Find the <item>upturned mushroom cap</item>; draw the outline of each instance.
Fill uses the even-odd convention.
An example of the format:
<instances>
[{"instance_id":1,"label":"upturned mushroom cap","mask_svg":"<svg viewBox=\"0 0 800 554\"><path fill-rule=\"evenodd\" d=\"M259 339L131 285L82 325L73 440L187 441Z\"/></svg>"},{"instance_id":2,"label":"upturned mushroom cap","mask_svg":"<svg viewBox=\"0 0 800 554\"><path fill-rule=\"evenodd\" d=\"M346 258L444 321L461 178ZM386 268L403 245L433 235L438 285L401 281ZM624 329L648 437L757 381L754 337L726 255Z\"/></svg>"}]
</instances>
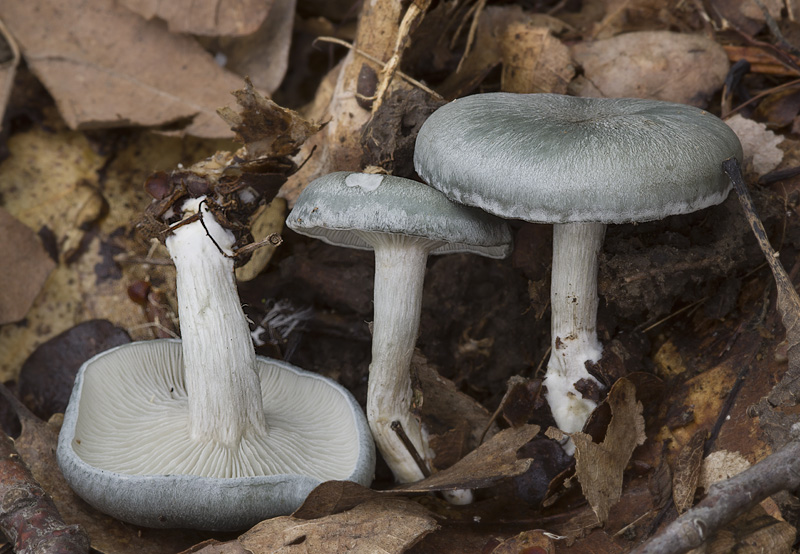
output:
<instances>
[{"instance_id":1,"label":"upturned mushroom cap","mask_svg":"<svg viewBox=\"0 0 800 554\"><path fill-rule=\"evenodd\" d=\"M477 209L453 203L439 192L422 183L401 177L347 172L336 172L316 179L305 188L287 219L287 225L295 231L334 245L369 250L374 249L356 231L391 233L425 238L444 242L432 250L431 254L467 252L494 258L503 258L511 252L511 235L506 223Z\"/></svg>"},{"instance_id":2,"label":"upturned mushroom cap","mask_svg":"<svg viewBox=\"0 0 800 554\"><path fill-rule=\"evenodd\" d=\"M579 98L552 94L489 93L465 97L437 109L423 125L417 138L414 158L417 172L425 181L456 202L476 206L501 217L544 223L592 222L619 223L660 219L669 215L688 213L722 202L730 190L730 182L721 170L721 162L733 156L741 160L742 150L737 136L726 124L712 114L687 105L640 99Z\"/></svg>"},{"instance_id":3,"label":"upturned mushroom cap","mask_svg":"<svg viewBox=\"0 0 800 554\"><path fill-rule=\"evenodd\" d=\"M189 439L188 411L180 340L155 340L128 344L106 351L87 361L79 371L60 434L57 455L63 475L77 493L95 507L125 521L151 527L183 527L214 530L244 529L263 519L293 512L315 486L326 480L350 480L369 486L374 469L375 450L364 414L352 396L334 381L279 361L258 357L258 369L269 431L264 435L245 436L237 448L220 447L214 442L197 442Z\"/></svg>"}]
</instances>

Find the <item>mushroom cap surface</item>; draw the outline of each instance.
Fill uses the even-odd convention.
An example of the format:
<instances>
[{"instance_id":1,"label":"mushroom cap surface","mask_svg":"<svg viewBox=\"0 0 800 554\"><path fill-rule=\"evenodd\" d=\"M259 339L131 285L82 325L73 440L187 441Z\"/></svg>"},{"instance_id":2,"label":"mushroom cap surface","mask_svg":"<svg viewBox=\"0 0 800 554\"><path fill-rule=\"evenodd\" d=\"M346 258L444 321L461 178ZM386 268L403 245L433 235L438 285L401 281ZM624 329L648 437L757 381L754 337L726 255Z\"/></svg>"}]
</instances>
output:
<instances>
[{"instance_id":1,"label":"mushroom cap surface","mask_svg":"<svg viewBox=\"0 0 800 554\"><path fill-rule=\"evenodd\" d=\"M725 159L742 156L741 144L733 131L720 119L704 110L676 103L638 99L582 98L551 94L486 93L458 99L436 110L422 126L416 141L414 160L417 173L428 183L456 202L479 207L500 217L545 223L593 222L622 223L660 219L667 216L692 212L722 202L732 186L720 166Z\"/></svg>"},{"instance_id":2,"label":"mushroom cap surface","mask_svg":"<svg viewBox=\"0 0 800 554\"><path fill-rule=\"evenodd\" d=\"M374 477L375 449L363 411L348 391L334 381L279 361L258 357L258 369L269 430L264 438L245 435L237 450L189 440L188 409L183 377L181 341L168 339L137 342L110 349L88 360L79 370L58 442L57 459L63 474L77 494L101 511L128 522L149 527L177 527L216 530L245 529L266 518L293 512L316 486L325 480L349 480L368 486ZM260 459L266 451L273 456L269 461Z\"/></svg>"},{"instance_id":3,"label":"mushroom cap surface","mask_svg":"<svg viewBox=\"0 0 800 554\"><path fill-rule=\"evenodd\" d=\"M287 219L287 225L296 232L319 239L333 245L368 250L374 249L357 231L404 235L444 242L429 253L434 254L465 252L496 258L506 257L511 251L511 234L506 222L475 208L454 203L438 191L420 182L396 176L367 174L348 172L335 172L314 180L303 190Z\"/></svg>"}]
</instances>

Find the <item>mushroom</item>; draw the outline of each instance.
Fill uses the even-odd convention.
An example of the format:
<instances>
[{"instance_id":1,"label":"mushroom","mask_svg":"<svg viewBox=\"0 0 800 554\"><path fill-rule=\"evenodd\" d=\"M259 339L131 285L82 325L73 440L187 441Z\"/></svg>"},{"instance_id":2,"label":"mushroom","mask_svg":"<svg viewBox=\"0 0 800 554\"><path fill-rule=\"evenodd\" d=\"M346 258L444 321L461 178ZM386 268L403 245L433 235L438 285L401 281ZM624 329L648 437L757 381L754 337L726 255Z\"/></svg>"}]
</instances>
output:
<instances>
[{"instance_id":1,"label":"mushroom","mask_svg":"<svg viewBox=\"0 0 800 554\"><path fill-rule=\"evenodd\" d=\"M467 252L495 258L506 257L511 249L510 231L504 222L478 210L452 203L440 193L422 183L395 176L340 172L318 178L305 188L287 219L287 225L295 231L334 245L375 251L374 307L372 353L368 386L367 419L378 447L397 480L402 483L420 480L430 471L433 455L425 431L411 410L414 399L410 367L419 328L423 282L428 254ZM465 493L460 500L468 501L469 495Z\"/></svg>"},{"instance_id":2,"label":"mushroom","mask_svg":"<svg viewBox=\"0 0 800 554\"><path fill-rule=\"evenodd\" d=\"M721 170L721 161L734 156L741 159L741 146L735 134L724 122L706 111L681 104L639 99L578 98L552 94L488 93L463 98L437 109L421 127L415 146L415 168L422 179L454 201L478 207L504 218L554 224L551 302L551 352L546 375L547 398L557 425L565 432L579 431L596 405L592 393L603 386L586 368L603 356L596 332L598 256L607 224L649 221L699 210L725 200L731 185Z\"/></svg>"},{"instance_id":3,"label":"mushroom","mask_svg":"<svg viewBox=\"0 0 800 554\"><path fill-rule=\"evenodd\" d=\"M186 218L174 228L166 242L177 269L177 293L183 339L136 342L108 350L87 361L79 371L59 439L57 455L64 476L75 491L96 508L125 521L150 527L184 527L214 530L233 530L248 527L267 517L286 514L296 509L314 487L325 480L350 480L369 486L374 470L375 450L363 412L350 394L334 381L281 362L256 356L247 323L237 295L232 258L233 234L217 222L202 197L186 200L182 206Z\"/></svg>"}]
</instances>

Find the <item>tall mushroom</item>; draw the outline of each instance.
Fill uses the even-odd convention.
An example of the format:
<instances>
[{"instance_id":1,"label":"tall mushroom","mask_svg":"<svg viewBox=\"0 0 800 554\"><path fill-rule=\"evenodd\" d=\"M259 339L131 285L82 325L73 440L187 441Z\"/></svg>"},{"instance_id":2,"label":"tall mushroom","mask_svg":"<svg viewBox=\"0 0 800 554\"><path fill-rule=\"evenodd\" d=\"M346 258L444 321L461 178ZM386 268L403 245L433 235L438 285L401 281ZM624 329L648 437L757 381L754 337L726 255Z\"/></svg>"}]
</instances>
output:
<instances>
[{"instance_id":1,"label":"tall mushroom","mask_svg":"<svg viewBox=\"0 0 800 554\"><path fill-rule=\"evenodd\" d=\"M741 159L741 145L730 127L710 113L690 106L652 100L580 98L551 94L489 93L462 98L440 108L422 125L415 147L415 168L421 177L452 200L480 208L504 218L555 224L551 298L552 323L551 352L545 381L548 401L558 426L567 433L580 430L597 403L586 392L601 385L585 366L600 359L603 351L596 334L598 254L602 246L606 224L648 221L691 212L722 202L730 191L730 183L721 170L721 161L734 156Z\"/></svg>"},{"instance_id":2,"label":"tall mushroom","mask_svg":"<svg viewBox=\"0 0 800 554\"><path fill-rule=\"evenodd\" d=\"M79 372L59 439L58 460L64 476L77 493L95 507L122 520L146 526L231 530L248 527L267 517L286 514L296 509L314 487L324 480L351 480L368 486L374 472L375 450L364 415L353 397L337 383L284 363L256 356L247 323L237 295L232 258L233 234L218 223L203 196L182 201L183 220L174 226L166 242L177 269L177 292L183 340L134 342L99 354L85 363Z\"/></svg>"},{"instance_id":3,"label":"tall mushroom","mask_svg":"<svg viewBox=\"0 0 800 554\"><path fill-rule=\"evenodd\" d=\"M427 257L431 254L467 252L495 258L505 257L510 251L510 231L504 222L478 210L452 203L439 193L424 184L400 177L344 172L338 172L316 179L305 188L287 219L287 225L295 231L338 246L374 250L376 267L375 275L372 355L368 387L367 418L378 447L397 480L402 483L417 481L431 468L432 453L424 430L412 412L413 395L410 366L419 327L423 284ZM404 434L422 460L417 461L402 438Z\"/></svg>"}]
</instances>

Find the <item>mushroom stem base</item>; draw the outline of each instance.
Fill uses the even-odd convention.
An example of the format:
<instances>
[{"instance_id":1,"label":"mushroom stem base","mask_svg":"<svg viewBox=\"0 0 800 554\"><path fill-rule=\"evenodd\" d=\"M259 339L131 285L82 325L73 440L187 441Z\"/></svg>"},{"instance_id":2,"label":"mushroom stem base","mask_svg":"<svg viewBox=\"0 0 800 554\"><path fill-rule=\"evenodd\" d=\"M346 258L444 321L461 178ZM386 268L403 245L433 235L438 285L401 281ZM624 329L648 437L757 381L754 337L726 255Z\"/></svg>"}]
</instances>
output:
<instances>
[{"instance_id":1,"label":"mushroom stem base","mask_svg":"<svg viewBox=\"0 0 800 554\"><path fill-rule=\"evenodd\" d=\"M547 399L558 427L566 433L580 431L589 415L597 405L596 401L583 393L598 389L602 386L586 369L587 362L595 363L602 356L602 347L596 336L596 323L598 302L597 289L598 256L604 239L605 225L598 223L570 223L554 225L553 260L551 294L551 309L552 349L544 384L547 388Z\"/></svg>"}]
</instances>

